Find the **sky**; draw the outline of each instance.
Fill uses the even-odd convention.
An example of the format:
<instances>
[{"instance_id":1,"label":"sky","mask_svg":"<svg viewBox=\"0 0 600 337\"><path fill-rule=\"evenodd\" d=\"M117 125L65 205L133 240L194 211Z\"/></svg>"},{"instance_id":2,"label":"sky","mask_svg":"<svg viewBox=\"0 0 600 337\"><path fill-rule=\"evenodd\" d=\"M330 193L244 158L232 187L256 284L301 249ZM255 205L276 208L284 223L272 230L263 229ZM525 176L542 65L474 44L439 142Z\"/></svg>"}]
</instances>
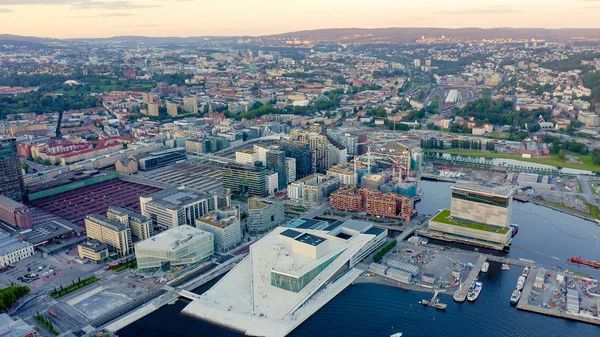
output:
<instances>
[{"instance_id":1,"label":"sky","mask_svg":"<svg viewBox=\"0 0 600 337\"><path fill-rule=\"evenodd\" d=\"M502 27L555 28L600 28L600 0L375 0L124 0L0 0L0 34L11 34L59 38L104 37L123 35L167 36L236 36L247 35L254 36L323 28L438 27L449 28L475 27L486 28Z\"/></svg>"}]
</instances>

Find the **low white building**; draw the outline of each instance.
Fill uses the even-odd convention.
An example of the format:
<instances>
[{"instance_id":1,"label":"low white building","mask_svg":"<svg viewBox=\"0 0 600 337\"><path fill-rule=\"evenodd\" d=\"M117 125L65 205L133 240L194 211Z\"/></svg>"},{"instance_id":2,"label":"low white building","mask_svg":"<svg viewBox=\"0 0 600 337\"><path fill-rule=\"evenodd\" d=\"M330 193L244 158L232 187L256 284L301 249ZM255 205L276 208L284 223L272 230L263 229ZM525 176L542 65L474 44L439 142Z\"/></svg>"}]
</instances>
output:
<instances>
[{"instance_id":1,"label":"low white building","mask_svg":"<svg viewBox=\"0 0 600 337\"><path fill-rule=\"evenodd\" d=\"M169 270L172 266L189 265L210 258L214 252L214 241L213 234L187 225L183 225L178 227L172 228L143 241L139 242L135 245L135 253L139 270L143 272L164 271Z\"/></svg>"},{"instance_id":2,"label":"low white building","mask_svg":"<svg viewBox=\"0 0 600 337\"><path fill-rule=\"evenodd\" d=\"M34 255L34 246L28 242L19 240L19 238L15 236L10 236L10 234L3 234L0 238L0 267L4 267L10 264L13 264L26 258Z\"/></svg>"},{"instance_id":3,"label":"low white building","mask_svg":"<svg viewBox=\"0 0 600 337\"><path fill-rule=\"evenodd\" d=\"M227 252L238 246L242 240L242 236L240 218L240 212L239 207L235 209L223 209L212 212L196 220L196 227L204 231L212 233L214 236L215 250L219 252Z\"/></svg>"}]
</instances>

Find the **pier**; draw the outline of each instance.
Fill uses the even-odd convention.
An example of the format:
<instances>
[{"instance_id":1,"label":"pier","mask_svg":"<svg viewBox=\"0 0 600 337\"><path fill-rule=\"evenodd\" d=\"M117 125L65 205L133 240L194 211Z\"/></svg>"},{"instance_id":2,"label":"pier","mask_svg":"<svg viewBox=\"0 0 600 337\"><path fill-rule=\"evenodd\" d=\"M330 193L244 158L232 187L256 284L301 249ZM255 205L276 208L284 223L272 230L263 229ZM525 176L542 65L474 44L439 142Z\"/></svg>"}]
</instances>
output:
<instances>
[{"instance_id":1,"label":"pier","mask_svg":"<svg viewBox=\"0 0 600 337\"><path fill-rule=\"evenodd\" d=\"M463 302L466 300L467 294L471 284L475 281L479 274L482 266L487 260L486 256L480 254L480 256L469 274L463 284L465 284L457 290L453 297L455 301L459 302Z\"/></svg>"},{"instance_id":2,"label":"pier","mask_svg":"<svg viewBox=\"0 0 600 337\"><path fill-rule=\"evenodd\" d=\"M522 294L517 306L517 309L536 313L555 317L573 320L596 325L600 326L600 319L593 317L580 314L570 313L563 310L557 310L529 304L529 298L531 294L537 273L537 269L530 269L523 289Z\"/></svg>"}]
</instances>

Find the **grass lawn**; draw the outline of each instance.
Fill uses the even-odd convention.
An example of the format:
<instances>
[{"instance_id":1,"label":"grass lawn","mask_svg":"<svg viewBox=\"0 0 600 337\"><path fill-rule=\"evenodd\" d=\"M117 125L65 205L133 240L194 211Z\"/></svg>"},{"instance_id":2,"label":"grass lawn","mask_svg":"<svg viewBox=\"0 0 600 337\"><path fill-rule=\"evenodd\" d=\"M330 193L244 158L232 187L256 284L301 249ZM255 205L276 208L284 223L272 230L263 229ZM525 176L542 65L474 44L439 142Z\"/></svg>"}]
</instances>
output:
<instances>
[{"instance_id":1,"label":"grass lawn","mask_svg":"<svg viewBox=\"0 0 600 337\"><path fill-rule=\"evenodd\" d=\"M443 150L431 149L424 152L435 152L452 154L475 157L494 158L500 158L517 160L560 167L600 172L600 165L593 163L591 156L568 153L567 154L578 158L581 163L569 163L564 160L562 160L556 155L552 155L551 157L537 158L522 158L520 154L511 154L474 150L452 149Z\"/></svg>"},{"instance_id":2,"label":"grass lawn","mask_svg":"<svg viewBox=\"0 0 600 337\"><path fill-rule=\"evenodd\" d=\"M450 210L444 209L437 215L432 219L434 221L451 225L464 227L477 230L481 230L489 232L505 234L511 229L509 228L503 228L490 226L483 224L476 223L467 221L459 221L452 219L447 218L451 215Z\"/></svg>"}]
</instances>

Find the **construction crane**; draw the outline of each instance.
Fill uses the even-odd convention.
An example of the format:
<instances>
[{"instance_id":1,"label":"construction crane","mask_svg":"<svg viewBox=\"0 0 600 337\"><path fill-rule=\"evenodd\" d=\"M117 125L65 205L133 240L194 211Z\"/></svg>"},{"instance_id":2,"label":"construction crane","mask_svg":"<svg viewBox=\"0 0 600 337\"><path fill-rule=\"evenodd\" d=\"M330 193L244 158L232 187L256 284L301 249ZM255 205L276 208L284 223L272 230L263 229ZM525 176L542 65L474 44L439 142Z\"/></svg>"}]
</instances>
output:
<instances>
[{"instance_id":1,"label":"construction crane","mask_svg":"<svg viewBox=\"0 0 600 337\"><path fill-rule=\"evenodd\" d=\"M367 155L368 167L368 174L371 174L371 148L373 144L384 143L388 143L394 140L387 140L385 141L369 141L361 143L356 144L357 146L366 144L368 147ZM355 160L360 158L361 156L357 157L359 158L355 158Z\"/></svg>"}]
</instances>

